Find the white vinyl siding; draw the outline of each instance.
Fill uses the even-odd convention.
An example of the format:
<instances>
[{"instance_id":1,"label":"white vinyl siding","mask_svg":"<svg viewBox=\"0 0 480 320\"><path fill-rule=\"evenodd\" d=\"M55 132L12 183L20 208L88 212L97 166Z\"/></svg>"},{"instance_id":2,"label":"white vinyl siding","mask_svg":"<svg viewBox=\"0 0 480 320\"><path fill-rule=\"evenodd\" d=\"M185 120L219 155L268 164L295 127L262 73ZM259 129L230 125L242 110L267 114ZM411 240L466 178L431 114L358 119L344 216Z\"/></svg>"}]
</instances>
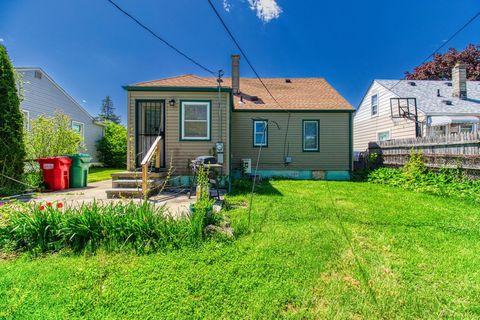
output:
<instances>
[{"instance_id":1,"label":"white vinyl siding","mask_svg":"<svg viewBox=\"0 0 480 320\"><path fill-rule=\"evenodd\" d=\"M181 107L182 108L181 113L182 114L181 121L182 121L181 138L183 140L210 140L210 121L211 123L210 114L210 102L182 102Z\"/></svg>"},{"instance_id":2,"label":"white vinyl siding","mask_svg":"<svg viewBox=\"0 0 480 320\"><path fill-rule=\"evenodd\" d=\"M353 137L354 141L354 151L360 152L365 151L368 147L368 143L377 141L377 133L380 132L390 130L390 139L415 138L415 122L405 119L392 119L391 114L390 99L399 97L393 93L379 83L374 81L367 92L354 115L353 124L354 133ZM372 117L371 112L372 95L378 95L378 115ZM419 110L419 120L421 122L424 116Z\"/></svg>"}]
</instances>

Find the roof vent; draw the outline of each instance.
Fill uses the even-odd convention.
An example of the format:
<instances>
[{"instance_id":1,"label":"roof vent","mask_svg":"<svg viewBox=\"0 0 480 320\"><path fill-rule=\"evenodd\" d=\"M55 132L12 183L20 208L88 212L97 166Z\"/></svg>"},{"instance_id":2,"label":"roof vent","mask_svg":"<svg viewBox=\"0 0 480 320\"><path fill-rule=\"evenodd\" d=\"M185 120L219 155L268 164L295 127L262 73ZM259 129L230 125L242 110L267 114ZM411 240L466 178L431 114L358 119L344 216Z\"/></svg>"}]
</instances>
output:
<instances>
[{"instance_id":1,"label":"roof vent","mask_svg":"<svg viewBox=\"0 0 480 320\"><path fill-rule=\"evenodd\" d=\"M285 79L285 82L288 83L292 83L291 79Z\"/></svg>"},{"instance_id":2,"label":"roof vent","mask_svg":"<svg viewBox=\"0 0 480 320\"><path fill-rule=\"evenodd\" d=\"M437 97L441 97L441 94L440 89L437 89Z\"/></svg>"},{"instance_id":3,"label":"roof vent","mask_svg":"<svg viewBox=\"0 0 480 320\"><path fill-rule=\"evenodd\" d=\"M416 86L416 83L414 81L410 81L408 82L410 86Z\"/></svg>"},{"instance_id":4,"label":"roof vent","mask_svg":"<svg viewBox=\"0 0 480 320\"><path fill-rule=\"evenodd\" d=\"M452 105L452 101L450 100L443 100L442 102L446 105Z\"/></svg>"},{"instance_id":5,"label":"roof vent","mask_svg":"<svg viewBox=\"0 0 480 320\"><path fill-rule=\"evenodd\" d=\"M42 79L42 75L41 71L37 70L35 70L34 75L34 77L38 79Z\"/></svg>"},{"instance_id":6,"label":"roof vent","mask_svg":"<svg viewBox=\"0 0 480 320\"><path fill-rule=\"evenodd\" d=\"M452 83L450 82L445 82L445 83L447 86L452 87Z\"/></svg>"}]
</instances>

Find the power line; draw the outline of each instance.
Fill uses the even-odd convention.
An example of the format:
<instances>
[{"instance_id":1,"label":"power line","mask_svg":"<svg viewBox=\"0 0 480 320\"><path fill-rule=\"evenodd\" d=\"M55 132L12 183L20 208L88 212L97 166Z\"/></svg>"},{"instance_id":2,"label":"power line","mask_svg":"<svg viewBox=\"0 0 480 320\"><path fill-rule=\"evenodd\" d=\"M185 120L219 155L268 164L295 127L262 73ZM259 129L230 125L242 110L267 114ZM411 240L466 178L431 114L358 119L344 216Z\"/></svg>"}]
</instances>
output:
<instances>
[{"instance_id":1,"label":"power line","mask_svg":"<svg viewBox=\"0 0 480 320\"><path fill-rule=\"evenodd\" d=\"M420 63L423 64L426 62L444 47L460 33L477 18L480 16L480 11L479 11L471 18L459 29L455 32L441 45L427 57ZM402 80L398 80L389 90L391 90L399 84Z\"/></svg>"},{"instance_id":2,"label":"power line","mask_svg":"<svg viewBox=\"0 0 480 320\"><path fill-rule=\"evenodd\" d=\"M191 62L207 72L213 75L216 75L216 73L198 62L194 59L189 56L185 53L177 48L172 44L160 36L155 32L145 25L140 21L129 13L123 9L112 0L105 0L110 3L117 9L132 20L142 28L159 40L176 52Z\"/></svg>"},{"instance_id":3,"label":"power line","mask_svg":"<svg viewBox=\"0 0 480 320\"><path fill-rule=\"evenodd\" d=\"M285 162L285 157L289 155L286 151L287 140L291 115L290 111L287 109L283 109L282 106L268 88L256 70L248 57L225 22L216 8L213 4L211 0L207 0L210 6L221 23L236 46L240 52L244 57L247 63L250 67L254 73L256 77L260 82L270 96L280 108L287 112L288 114L284 144L284 151L283 154Z\"/></svg>"},{"instance_id":4,"label":"power line","mask_svg":"<svg viewBox=\"0 0 480 320\"><path fill-rule=\"evenodd\" d=\"M268 93L275 102L281 107L280 103L277 100L270 91L248 58L245 52L241 47L239 43L236 39L231 31L228 27L216 8L213 4L211 0L207 0L211 7L214 12L227 32L234 43L244 57L246 61L254 73L257 78Z\"/></svg>"}]
</instances>

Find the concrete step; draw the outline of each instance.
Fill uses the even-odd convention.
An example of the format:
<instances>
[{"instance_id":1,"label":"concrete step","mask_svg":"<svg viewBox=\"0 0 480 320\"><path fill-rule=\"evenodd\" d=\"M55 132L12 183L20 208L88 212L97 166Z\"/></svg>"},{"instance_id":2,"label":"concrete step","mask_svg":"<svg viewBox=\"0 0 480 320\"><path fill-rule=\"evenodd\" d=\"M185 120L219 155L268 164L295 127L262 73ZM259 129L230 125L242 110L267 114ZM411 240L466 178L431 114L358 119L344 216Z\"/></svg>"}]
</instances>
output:
<instances>
[{"instance_id":1,"label":"concrete step","mask_svg":"<svg viewBox=\"0 0 480 320\"><path fill-rule=\"evenodd\" d=\"M112 180L135 180L140 179L141 181L142 175L140 171L138 172L125 172L113 173L111 174L112 178ZM149 172L148 177L151 179L160 179L166 177L167 173L165 172Z\"/></svg>"},{"instance_id":2,"label":"concrete step","mask_svg":"<svg viewBox=\"0 0 480 320\"><path fill-rule=\"evenodd\" d=\"M117 180L112 180L112 187L115 188L142 188L142 180L140 179L119 179ZM164 180L160 179L149 179L148 182L149 188L154 188L163 185Z\"/></svg>"},{"instance_id":3,"label":"concrete step","mask_svg":"<svg viewBox=\"0 0 480 320\"><path fill-rule=\"evenodd\" d=\"M132 198L143 198L143 194L141 189L139 188L116 188L112 189L106 190L107 198L110 199Z\"/></svg>"}]
</instances>

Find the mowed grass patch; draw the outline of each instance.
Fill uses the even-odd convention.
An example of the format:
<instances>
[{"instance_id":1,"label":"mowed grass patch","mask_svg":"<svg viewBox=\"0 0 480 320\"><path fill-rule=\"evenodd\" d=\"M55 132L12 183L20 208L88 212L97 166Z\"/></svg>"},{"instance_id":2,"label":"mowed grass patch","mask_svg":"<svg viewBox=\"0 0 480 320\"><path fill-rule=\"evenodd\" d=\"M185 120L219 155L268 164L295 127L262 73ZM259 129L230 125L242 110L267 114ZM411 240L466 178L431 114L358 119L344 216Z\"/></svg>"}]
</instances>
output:
<instances>
[{"instance_id":1,"label":"mowed grass patch","mask_svg":"<svg viewBox=\"0 0 480 320\"><path fill-rule=\"evenodd\" d=\"M111 168L97 167L93 167L89 169L88 182L90 183L108 180L112 179L111 178L111 174L115 173L124 172L127 170L125 169Z\"/></svg>"},{"instance_id":2,"label":"mowed grass patch","mask_svg":"<svg viewBox=\"0 0 480 320\"><path fill-rule=\"evenodd\" d=\"M71 255L64 253L33 259L26 257L0 261L0 318L171 318L180 319L203 318L308 318L480 318L480 275L478 267L480 263L480 209L472 203L428 195L367 183L294 181L273 181L260 187L254 199L251 223L248 227L248 194L239 194L227 197L231 208L226 214L230 216L234 227L241 233L234 242L209 241L197 248L189 248L148 255L123 254ZM344 230L351 242L346 241Z\"/></svg>"}]
</instances>

